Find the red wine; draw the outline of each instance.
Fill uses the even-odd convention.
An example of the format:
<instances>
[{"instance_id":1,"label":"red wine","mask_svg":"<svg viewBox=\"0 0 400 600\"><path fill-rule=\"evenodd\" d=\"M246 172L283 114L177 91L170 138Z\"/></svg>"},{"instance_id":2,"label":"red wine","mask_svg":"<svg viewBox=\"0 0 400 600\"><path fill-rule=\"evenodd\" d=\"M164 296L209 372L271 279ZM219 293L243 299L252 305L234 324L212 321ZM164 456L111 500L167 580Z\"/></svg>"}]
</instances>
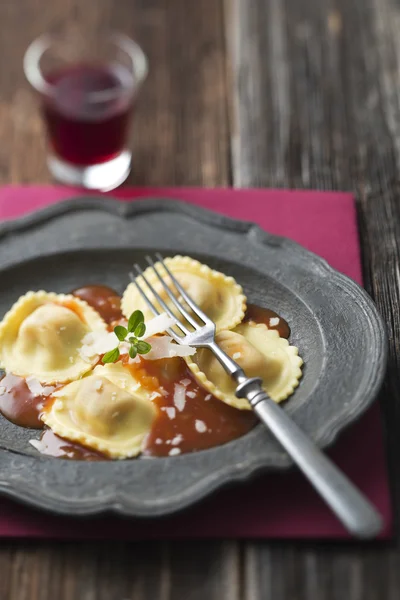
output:
<instances>
[{"instance_id":1,"label":"red wine","mask_svg":"<svg viewBox=\"0 0 400 600\"><path fill-rule=\"evenodd\" d=\"M53 94L43 99L43 110L48 129L49 141L55 153L59 158L75 165L92 165L106 162L118 156L125 146L132 106L133 76L124 66L101 64L78 64L50 73L46 78L53 87Z\"/></svg>"}]
</instances>

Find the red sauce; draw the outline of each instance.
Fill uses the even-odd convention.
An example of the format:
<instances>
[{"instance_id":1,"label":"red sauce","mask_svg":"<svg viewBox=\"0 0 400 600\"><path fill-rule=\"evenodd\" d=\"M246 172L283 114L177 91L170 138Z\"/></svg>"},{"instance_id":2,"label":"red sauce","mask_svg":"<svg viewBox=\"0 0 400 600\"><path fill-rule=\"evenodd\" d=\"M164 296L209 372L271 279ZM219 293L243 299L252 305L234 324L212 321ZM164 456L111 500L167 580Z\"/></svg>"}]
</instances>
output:
<instances>
[{"instance_id":1,"label":"red sauce","mask_svg":"<svg viewBox=\"0 0 400 600\"><path fill-rule=\"evenodd\" d=\"M223 444L243 435L253 428L258 420L251 411L241 411L231 407L217 399L199 386L184 361L180 358L151 361L142 360L138 365L129 366L135 376L141 381L142 385L151 391L158 391L161 385L166 395L161 395L152 401L158 408L158 414L146 442L144 454L148 456L165 456L169 454L191 452L204 449ZM174 402L175 384L183 385L182 380L185 384L186 394L184 408L179 411Z\"/></svg>"},{"instance_id":2,"label":"red sauce","mask_svg":"<svg viewBox=\"0 0 400 600\"><path fill-rule=\"evenodd\" d=\"M42 396L34 396L30 391L24 379L16 376L17 383L10 389L3 392L0 396L0 413L4 415L8 420L22 427L38 429L42 429L44 425L40 417L49 398ZM1 379L0 381L0 387L4 387Z\"/></svg>"},{"instance_id":3,"label":"red sauce","mask_svg":"<svg viewBox=\"0 0 400 600\"><path fill-rule=\"evenodd\" d=\"M121 299L118 293L114 290L106 286L98 285L89 285L74 290L71 294L85 301L96 310L107 323L110 324L122 318L123 318L120 306Z\"/></svg>"},{"instance_id":4,"label":"red sauce","mask_svg":"<svg viewBox=\"0 0 400 600\"><path fill-rule=\"evenodd\" d=\"M247 309L245 316L244 321L252 321L258 323L263 323L267 325L269 329L274 329L278 331L280 337L288 339L290 335L290 328L288 324L280 315L273 311L269 309L263 308L257 305L252 304L248 304ZM271 324L270 319L278 319L277 324ZM275 323L274 321L271 323Z\"/></svg>"},{"instance_id":5,"label":"red sauce","mask_svg":"<svg viewBox=\"0 0 400 600\"><path fill-rule=\"evenodd\" d=\"M43 448L41 449L41 453L47 455L59 458L68 459L94 461L105 460L109 459L105 455L80 445L64 439L55 434L51 429L45 429L40 438L43 444Z\"/></svg>"}]
</instances>

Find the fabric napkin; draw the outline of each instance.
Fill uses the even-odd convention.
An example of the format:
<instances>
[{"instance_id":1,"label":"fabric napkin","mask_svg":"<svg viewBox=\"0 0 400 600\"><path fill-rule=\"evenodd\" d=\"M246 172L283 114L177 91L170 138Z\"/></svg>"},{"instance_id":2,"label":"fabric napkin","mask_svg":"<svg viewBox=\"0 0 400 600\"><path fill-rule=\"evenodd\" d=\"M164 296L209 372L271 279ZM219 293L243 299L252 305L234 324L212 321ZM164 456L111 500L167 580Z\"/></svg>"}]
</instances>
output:
<instances>
[{"instance_id":1,"label":"fabric napkin","mask_svg":"<svg viewBox=\"0 0 400 600\"><path fill-rule=\"evenodd\" d=\"M99 517L82 520L47 515L6 499L0 499L0 537L20 537L70 539L124 539L229 538L349 538L348 534L299 472L291 470L262 474L250 482L221 490L192 508L173 516L153 520L125 519L112 516ZM185 188L124 188L110 195L125 201L146 197L169 197L201 206L232 217L256 222L269 232L289 237L326 259L332 266L360 283L362 282L355 205L353 195L345 193L251 189L244 190ZM392 532L392 515L379 407L376 402L360 420L343 433L335 445L328 453L350 478L369 498L383 515L385 524L381 539L390 537ZM13 218L69 197L86 194L81 190L55 186L17 187L8 186L0 189L0 219Z\"/></svg>"}]
</instances>

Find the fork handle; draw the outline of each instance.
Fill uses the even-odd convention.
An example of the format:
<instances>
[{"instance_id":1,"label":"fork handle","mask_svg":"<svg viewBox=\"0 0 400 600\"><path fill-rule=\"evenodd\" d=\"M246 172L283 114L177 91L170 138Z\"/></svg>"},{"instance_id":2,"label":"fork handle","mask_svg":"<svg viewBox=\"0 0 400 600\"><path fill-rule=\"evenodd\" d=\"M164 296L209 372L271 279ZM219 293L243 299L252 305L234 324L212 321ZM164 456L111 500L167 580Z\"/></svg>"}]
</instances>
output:
<instances>
[{"instance_id":1,"label":"fork handle","mask_svg":"<svg viewBox=\"0 0 400 600\"><path fill-rule=\"evenodd\" d=\"M323 454L295 423L262 389L256 379L245 379L238 387L237 395L248 399L253 409L260 419L274 435L346 528L356 537L365 539L375 537L382 529L383 524L381 516L371 504L351 482L334 464L327 456Z\"/></svg>"}]
</instances>

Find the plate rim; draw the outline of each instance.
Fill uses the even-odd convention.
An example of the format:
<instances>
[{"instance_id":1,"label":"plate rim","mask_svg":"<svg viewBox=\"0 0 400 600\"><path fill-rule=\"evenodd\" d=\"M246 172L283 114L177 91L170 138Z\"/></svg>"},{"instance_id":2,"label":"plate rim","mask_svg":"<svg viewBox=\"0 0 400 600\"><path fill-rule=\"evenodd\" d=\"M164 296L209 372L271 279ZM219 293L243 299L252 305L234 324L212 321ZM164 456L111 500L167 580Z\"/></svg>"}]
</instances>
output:
<instances>
[{"instance_id":1,"label":"plate rim","mask_svg":"<svg viewBox=\"0 0 400 600\"><path fill-rule=\"evenodd\" d=\"M387 334L383 320L370 296L359 284L330 266L327 261L291 239L265 231L258 224L233 218L180 200L158 197L129 198L123 199L90 195L83 195L69 198L13 219L0 222L0 242L5 235L20 232L68 213L84 210L103 210L127 220L134 215L163 211L183 213L217 229L222 228L249 236L257 244L280 246L305 256L314 269L334 280L351 295L359 297L368 309L363 311L369 322L369 330L375 334L375 348L379 353L380 359L375 367L375 373L363 402L347 412L343 411L334 423L330 423L318 440L318 447L327 448L335 441L342 431L363 414L375 399L382 385L386 372L388 351ZM0 480L0 492L21 502L56 513L66 515L96 515L106 512L111 512L126 516L149 517L171 514L195 503L228 484L246 481L262 471L287 469L294 464L287 454L285 459L275 457L273 463L266 461L254 461L245 468L242 464L240 470L231 467L223 477L219 471L218 476L197 486L197 490L190 489L171 505L169 510L164 507L160 510L154 507L143 507L143 501L137 504L121 492L109 497L103 496L96 506L83 500L75 500L73 505L66 500L47 496L45 500L32 490L26 488L21 484L12 486ZM0 454L17 454L28 459L28 455L16 453L0 447Z\"/></svg>"}]
</instances>

